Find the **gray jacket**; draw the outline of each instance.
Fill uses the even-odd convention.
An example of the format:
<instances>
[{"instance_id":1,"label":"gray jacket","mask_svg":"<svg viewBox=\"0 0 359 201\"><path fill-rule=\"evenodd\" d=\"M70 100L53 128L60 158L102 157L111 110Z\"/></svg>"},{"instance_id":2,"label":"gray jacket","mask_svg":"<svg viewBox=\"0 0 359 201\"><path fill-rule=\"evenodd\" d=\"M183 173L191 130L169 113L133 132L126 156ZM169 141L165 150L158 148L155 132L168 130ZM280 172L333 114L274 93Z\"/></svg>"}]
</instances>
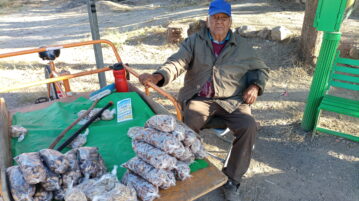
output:
<instances>
[{"instance_id":1,"label":"gray jacket","mask_svg":"<svg viewBox=\"0 0 359 201\"><path fill-rule=\"evenodd\" d=\"M209 30L206 27L199 32L192 35L183 41L178 52L169 57L165 63L155 72L160 74L165 78L157 85L164 86L179 77L182 73L186 72L184 86L179 90L178 100L181 104L185 103L196 95L208 79L212 77L215 93L213 99L222 107L227 111L231 113L243 102L242 97L242 92L251 84L255 84L260 87L259 96L263 93L268 76L269 69L256 55L252 47L248 45L245 39L238 36L230 31L230 37L220 55L216 58L213 52L212 44L208 34Z\"/></svg>"}]
</instances>

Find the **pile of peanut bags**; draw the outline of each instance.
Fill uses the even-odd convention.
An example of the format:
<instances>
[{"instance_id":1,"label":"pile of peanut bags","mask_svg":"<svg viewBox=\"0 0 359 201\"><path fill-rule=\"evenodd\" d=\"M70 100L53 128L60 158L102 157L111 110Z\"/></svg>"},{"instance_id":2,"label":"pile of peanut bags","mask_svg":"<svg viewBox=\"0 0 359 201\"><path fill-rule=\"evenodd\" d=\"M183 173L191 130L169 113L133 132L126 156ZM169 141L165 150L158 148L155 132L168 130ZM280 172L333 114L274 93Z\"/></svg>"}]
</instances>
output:
<instances>
[{"instance_id":1,"label":"pile of peanut bags","mask_svg":"<svg viewBox=\"0 0 359 201\"><path fill-rule=\"evenodd\" d=\"M132 138L132 146L137 156L122 165L122 166L128 169L122 179L123 183L135 189L138 197L145 201L151 201L159 197L159 188L166 189L176 185L176 180L184 180L190 177L190 169L189 165L196 159L203 159L207 154L200 139L194 131L182 123L177 121L172 115L155 115L146 122L144 127L133 127L129 129L128 136Z\"/></svg>"},{"instance_id":2,"label":"pile of peanut bags","mask_svg":"<svg viewBox=\"0 0 359 201\"><path fill-rule=\"evenodd\" d=\"M135 201L137 198L135 190L120 183L117 178L116 173L106 173L106 168L102 159L96 147L80 147L82 148L73 149L64 154L52 149L43 149L38 152L23 153L14 158L18 165L7 168L7 174L10 186L12 196L15 201L49 201L53 200L80 201L94 200L119 201Z\"/></svg>"}]
</instances>

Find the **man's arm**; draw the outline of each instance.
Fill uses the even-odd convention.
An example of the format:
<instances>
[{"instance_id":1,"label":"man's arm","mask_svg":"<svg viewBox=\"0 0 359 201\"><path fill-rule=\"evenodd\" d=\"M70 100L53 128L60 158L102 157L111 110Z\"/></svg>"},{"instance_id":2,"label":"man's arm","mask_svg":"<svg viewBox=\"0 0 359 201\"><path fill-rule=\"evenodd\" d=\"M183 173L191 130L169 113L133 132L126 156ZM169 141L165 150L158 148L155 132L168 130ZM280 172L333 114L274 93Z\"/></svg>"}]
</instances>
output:
<instances>
[{"instance_id":1,"label":"man's arm","mask_svg":"<svg viewBox=\"0 0 359 201\"><path fill-rule=\"evenodd\" d=\"M154 74L144 73L139 76L139 80L141 84L146 85L149 83L147 82L151 82L157 85L158 83L164 79L162 75L160 74Z\"/></svg>"},{"instance_id":2,"label":"man's arm","mask_svg":"<svg viewBox=\"0 0 359 201\"><path fill-rule=\"evenodd\" d=\"M260 89L257 85L253 84L249 86L243 93L243 99L245 103L249 104L253 104L256 100L258 96L259 90Z\"/></svg>"},{"instance_id":3,"label":"man's arm","mask_svg":"<svg viewBox=\"0 0 359 201\"><path fill-rule=\"evenodd\" d=\"M265 68L261 69L248 71L246 75L247 79L247 83L249 86L243 93L243 99L245 103L249 104L253 104L256 100L258 96L263 94L265 87L267 79L268 81L268 76L269 70Z\"/></svg>"},{"instance_id":4,"label":"man's arm","mask_svg":"<svg viewBox=\"0 0 359 201\"><path fill-rule=\"evenodd\" d=\"M262 68L264 69L259 69L248 71L246 75L247 77L247 84L248 86L253 85L257 85L259 88L258 94L259 96L262 95L265 89L266 83L268 79L269 75L269 69L267 68Z\"/></svg>"}]
</instances>

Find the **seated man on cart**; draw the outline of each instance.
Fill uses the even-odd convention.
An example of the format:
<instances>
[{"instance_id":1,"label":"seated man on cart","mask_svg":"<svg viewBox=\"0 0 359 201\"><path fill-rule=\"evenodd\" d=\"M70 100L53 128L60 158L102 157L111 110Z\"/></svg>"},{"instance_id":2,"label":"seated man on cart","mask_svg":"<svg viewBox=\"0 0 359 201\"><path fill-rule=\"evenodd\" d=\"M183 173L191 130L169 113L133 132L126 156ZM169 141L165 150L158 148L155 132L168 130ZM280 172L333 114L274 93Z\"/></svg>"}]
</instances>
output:
<instances>
[{"instance_id":1,"label":"seated man on cart","mask_svg":"<svg viewBox=\"0 0 359 201\"><path fill-rule=\"evenodd\" d=\"M257 57L252 47L247 44L246 40L233 33L230 29L232 23L231 12L231 5L223 0L213 0L209 7L207 22L207 27L192 35L183 41L178 51L167 59L167 61L156 71L152 74L147 73L140 75L140 80L142 84L146 85L146 83L151 82L161 87L166 85L178 77L185 72L184 86L179 91L178 99L182 106L184 114L184 122L197 133L214 117L218 117L223 120L228 128L232 131L235 138L222 171L228 176L229 180L223 187L224 192L227 200L239 200L239 192L238 190L242 177L248 169L250 162L257 129L257 124L251 113L250 105L254 103L259 95L263 93L266 82L268 78L268 67Z\"/></svg>"}]
</instances>

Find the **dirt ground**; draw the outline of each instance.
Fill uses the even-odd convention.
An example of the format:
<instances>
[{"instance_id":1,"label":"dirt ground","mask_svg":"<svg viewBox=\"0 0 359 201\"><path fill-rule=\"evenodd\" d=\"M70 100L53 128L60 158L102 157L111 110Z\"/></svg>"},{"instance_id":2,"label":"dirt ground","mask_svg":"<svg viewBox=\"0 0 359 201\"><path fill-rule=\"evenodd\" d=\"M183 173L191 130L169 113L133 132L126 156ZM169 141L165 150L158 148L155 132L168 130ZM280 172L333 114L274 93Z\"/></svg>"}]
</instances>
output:
<instances>
[{"instance_id":1,"label":"dirt ground","mask_svg":"<svg viewBox=\"0 0 359 201\"><path fill-rule=\"evenodd\" d=\"M359 147L357 143L322 134L316 135L312 141L310 133L302 130L300 125L312 77L312 70L305 67L296 59L296 55L301 27L304 14L304 5L288 1L268 0L242 0L240 1L231 1L233 10L233 28L243 25L251 25L261 28L282 25L290 29L298 37L285 43L281 43L259 39L250 39L260 56L271 69L270 79L265 92L252 107L254 116L261 125L250 167L243 179L240 190L241 200L248 201L359 201ZM172 21L186 25L198 19L205 19L209 1L197 1L129 0L121 3L98 1L97 7L101 38L113 41L118 49L122 59L140 73L151 72L159 66L173 53L178 49L177 45L166 44L166 28ZM86 1L82 0L73 1L55 0L18 1L15 7L0 8L0 53L33 48L46 45L52 45L91 40ZM0 88L6 88L26 82L43 79L43 62L35 54L25 56L0 59ZM94 54L91 46L61 50L61 56L56 60L60 69L65 69L74 73L95 68ZM37 97L45 96L45 85L2 94L10 108L32 104ZM339 130L346 130L355 134L359 133L358 120L332 114L324 114L320 124ZM203 130L202 135L208 151L224 159L231 144L215 136L212 130ZM358 43L359 23L359 15L355 14L343 24L343 41L350 43ZM97 75L74 79L71 86L77 92L98 90ZM198 199L198 201L219 201L224 200L222 192L218 189ZM183 83L183 79L179 79L164 89L174 95ZM109 48L103 48L105 64L115 63L115 57ZM152 92L152 97L171 111L174 112L170 102ZM113 82L112 74L107 73L107 83ZM222 165L219 161L209 158L220 169ZM141 88L133 77L132 83ZM357 98L359 94L349 94Z\"/></svg>"}]
</instances>

